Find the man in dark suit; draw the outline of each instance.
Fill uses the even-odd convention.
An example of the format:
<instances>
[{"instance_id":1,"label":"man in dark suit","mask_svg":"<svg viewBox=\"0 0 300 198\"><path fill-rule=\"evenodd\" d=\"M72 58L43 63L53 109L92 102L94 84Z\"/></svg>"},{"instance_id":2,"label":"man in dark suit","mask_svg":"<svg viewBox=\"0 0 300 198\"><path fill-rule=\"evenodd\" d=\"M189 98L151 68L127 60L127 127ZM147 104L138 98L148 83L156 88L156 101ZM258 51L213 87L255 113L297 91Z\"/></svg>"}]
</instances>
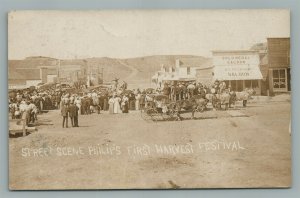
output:
<instances>
[{"instance_id":1,"label":"man in dark suit","mask_svg":"<svg viewBox=\"0 0 300 198\"><path fill-rule=\"evenodd\" d=\"M75 105L76 111L75 110L74 123L75 127L79 127L78 122L78 112L79 108Z\"/></svg>"},{"instance_id":2,"label":"man in dark suit","mask_svg":"<svg viewBox=\"0 0 300 198\"><path fill-rule=\"evenodd\" d=\"M69 116L71 120L72 127L78 127L78 112L79 108L72 102L71 101L69 108Z\"/></svg>"},{"instance_id":3,"label":"man in dark suit","mask_svg":"<svg viewBox=\"0 0 300 198\"><path fill-rule=\"evenodd\" d=\"M63 104L61 110L61 114L63 117L63 124L62 125L64 129L64 127L66 122L66 128L68 128L68 120L69 108L67 104Z\"/></svg>"}]
</instances>

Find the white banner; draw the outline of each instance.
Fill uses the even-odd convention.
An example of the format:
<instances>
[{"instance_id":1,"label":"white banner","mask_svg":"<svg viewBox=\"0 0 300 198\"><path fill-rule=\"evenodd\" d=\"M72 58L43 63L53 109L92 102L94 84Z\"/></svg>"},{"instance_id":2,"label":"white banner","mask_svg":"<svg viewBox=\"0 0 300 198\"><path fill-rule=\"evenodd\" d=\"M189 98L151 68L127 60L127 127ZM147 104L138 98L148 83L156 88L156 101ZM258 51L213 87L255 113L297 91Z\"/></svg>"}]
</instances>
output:
<instances>
[{"instance_id":1,"label":"white banner","mask_svg":"<svg viewBox=\"0 0 300 198\"><path fill-rule=\"evenodd\" d=\"M215 66L214 69L214 79L221 80L255 80L262 79L262 75L258 65L239 65L237 66Z\"/></svg>"},{"instance_id":2,"label":"white banner","mask_svg":"<svg viewBox=\"0 0 300 198\"><path fill-rule=\"evenodd\" d=\"M259 65L259 56L256 52L255 54L232 54L228 55L226 54L218 55L214 55L213 60L213 65L216 66L231 66L250 65Z\"/></svg>"}]
</instances>

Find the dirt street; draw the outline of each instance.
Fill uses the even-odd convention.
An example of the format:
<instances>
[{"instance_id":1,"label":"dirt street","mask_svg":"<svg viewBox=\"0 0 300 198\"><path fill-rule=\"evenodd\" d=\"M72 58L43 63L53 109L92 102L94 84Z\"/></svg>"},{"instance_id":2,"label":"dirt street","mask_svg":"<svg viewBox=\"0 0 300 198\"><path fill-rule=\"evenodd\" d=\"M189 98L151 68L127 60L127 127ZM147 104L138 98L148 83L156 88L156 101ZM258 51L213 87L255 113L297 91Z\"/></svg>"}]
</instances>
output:
<instances>
[{"instance_id":1,"label":"dirt street","mask_svg":"<svg viewBox=\"0 0 300 198\"><path fill-rule=\"evenodd\" d=\"M246 187L288 187L291 181L290 174L290 135L288 131L290 120L290 102L270 102L268 103L253 103L244 108L227 112L223 111L210 111L195 114L199 118L195 120L149 122L142 119L139 111L132 111L128 114L119 114L111 115L106 112L101 112L101 114L83 115L79 117L79 128L62 128L62 119L58 110L54 110L38 116L38 131L23 137L13 137L9 139L10 189L71 189L152 188L195 188ZM191 116L187 113L186 118Z\"/></svg>"}]
</instances>

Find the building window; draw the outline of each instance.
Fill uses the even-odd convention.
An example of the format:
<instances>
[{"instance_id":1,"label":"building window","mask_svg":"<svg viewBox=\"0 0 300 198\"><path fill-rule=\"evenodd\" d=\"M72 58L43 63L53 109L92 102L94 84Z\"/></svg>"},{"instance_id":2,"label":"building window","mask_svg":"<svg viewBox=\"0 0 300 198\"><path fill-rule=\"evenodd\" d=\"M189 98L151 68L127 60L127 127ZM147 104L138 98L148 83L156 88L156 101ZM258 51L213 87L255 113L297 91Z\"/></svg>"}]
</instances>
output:
<instances>
[{"instance_id":1,"label":"building window","mask_svg":"<svg viewBox=\"0 0 300 198\"><path fill-rule=\"evenodd\" d=\"M287 80L286 69L273 69L273 85L274 91L279 90L277 91L283 90L287 90Z\"/></svg>"},{"instance_id":2,"label":"building window","mask_svg":"<svg viewBox=\"0 0 300 198\"><path fill-rule=\"evenodd\" d=\"M187 67L187 75L190 75L191 72L190 67Z\"/></svg>"}]
</instances>

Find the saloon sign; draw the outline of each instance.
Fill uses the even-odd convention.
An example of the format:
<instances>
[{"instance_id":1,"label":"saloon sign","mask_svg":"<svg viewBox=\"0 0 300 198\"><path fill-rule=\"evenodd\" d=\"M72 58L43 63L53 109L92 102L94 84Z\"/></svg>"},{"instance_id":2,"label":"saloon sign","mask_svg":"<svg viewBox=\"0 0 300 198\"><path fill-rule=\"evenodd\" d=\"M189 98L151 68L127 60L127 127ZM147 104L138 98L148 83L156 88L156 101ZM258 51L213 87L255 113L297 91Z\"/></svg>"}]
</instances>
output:
<instances>
[{"instance_id":1,"label":"saloon sign","mask_svg":"<svg viewBox=\"0 0 300 198\"><path fill-rule=\"evenodd\" d=\"M237 52L236 51L232 52L214 52L213 55L214 75L214 79L223 80L251 80L262 79L262 75L260 70L259 67L259 57L258 53L251 51L241 51Z\"/></svg>"}]
</instances>

